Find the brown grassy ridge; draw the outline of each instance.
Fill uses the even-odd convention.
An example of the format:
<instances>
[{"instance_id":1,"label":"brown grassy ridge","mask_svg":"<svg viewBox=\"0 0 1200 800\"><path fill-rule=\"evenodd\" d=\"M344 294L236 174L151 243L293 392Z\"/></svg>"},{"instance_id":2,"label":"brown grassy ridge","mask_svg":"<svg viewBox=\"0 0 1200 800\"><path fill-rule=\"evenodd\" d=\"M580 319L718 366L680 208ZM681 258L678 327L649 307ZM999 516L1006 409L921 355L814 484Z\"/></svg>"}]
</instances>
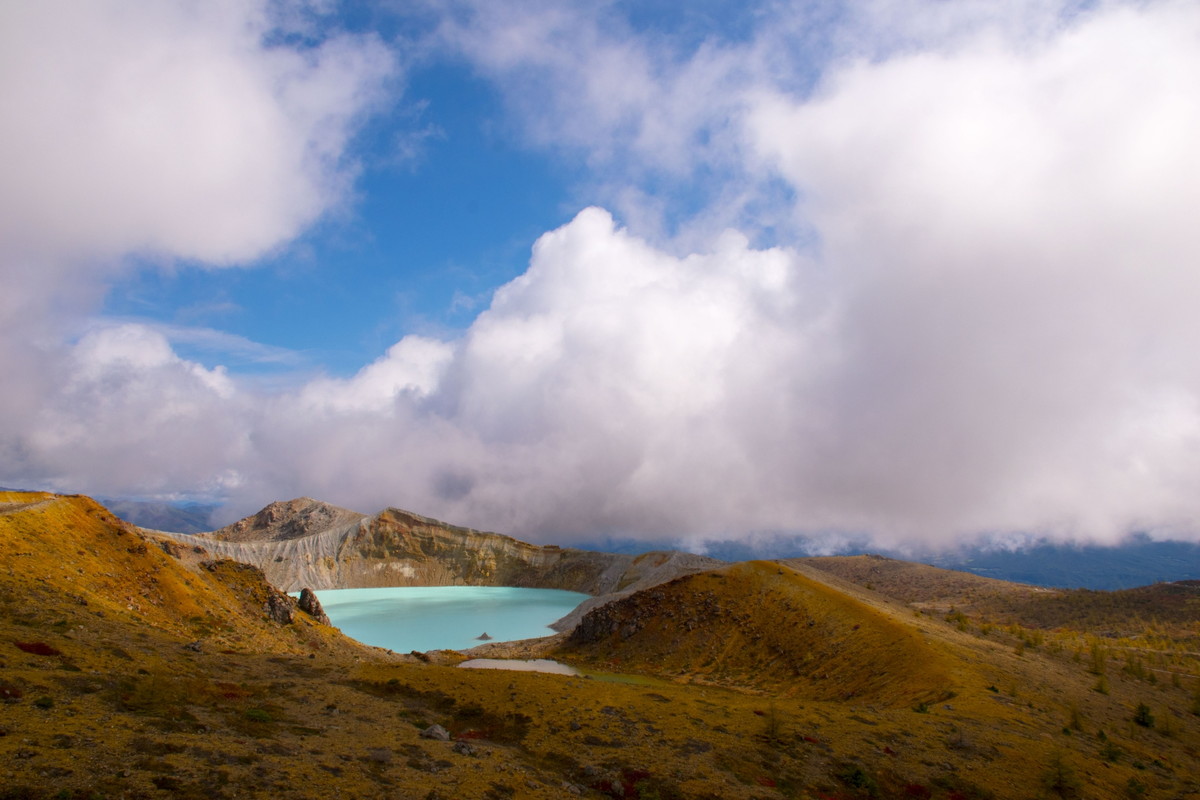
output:
<instances>
[{"instance_id":1,"label":"brown grassy ridge","mask_svg":"<svg viewBox=\"0 0 1200 800\"><path fill-rule=\"evenodd\" d=\"M5 576L0 602L5 602L19 619L23 610L33 611L73 605L88 612L87 616L123 620L188 640L202 639L221 649L269 646L281 651L304 652L324 635L310 624L305 631L312 641L295 633L306 628L303 621L285 632L263 623L263 607L270 597L279 595L255 568L228 561L207 561L204 551L187 552L187 568L177 547L174 556L89 498L34 494L0 493L0 511L7 505L13 510L0 516L0 574Z\"/></svg>"},{"instance_id":2,"label":"brown grassy ridge","mask_svg":"<svg viewBox=\"0 0 1200 800\"><path fill-rule=\"evenodd\" d=\"M873 555L793 559L783 562L794 567L807 566L874 591L918 609L936 613L958 612L997 625L1017 624L1045 630L1068 629L1112 637L1140 634L1153 627L1169 630L1176 637L1200 634L1200 581L1180 581L1112 591L1048 588L992 579L972 574Z\"/></svg>"},{"instance_id":3,"label":"brown grassy ridge","mask_svg":"<svg viewBox=\"0 0 1200 800\"><path fill-rule=\"evenodd\" d=\"M1186 673L1179 684L1128 672L1114 655L1102 666L1108 694L1101 694L1086 649L1080 658L1050 637L1027 643L1010 633L961 627L801 564L794 571L763 563L739 565L722 577L692 578L678 598L640 599L647 621L640 634L658 656L635 651L625 665L579 652L578 665L643 674L630 680L460 670L363 647L298 614L292 624L273 623L261 610L269 588L254 571L223 564L214 573L199 566L206 556L184 551L178 558L142 541L85 498L0 495L0 624L0 798L393 798L778 798L1097 798L1198 796L1199 719L1188 711L1196 685ZM800 646L789 629L810 619L830 627L812 649L841 645L820 660L837 667L832 676L788 675L803 653L769 663L769 644ZM721 608L705 618L738 645L681 635L688 609L703 610L706 591ZM919 700L923 679L913 660L957 696L934 702ZM432 722L451 729L458 741L436 742L418 736ZM675 648L691 649L697 660L668 665ZM1152 727L1133 722L1140 702L1154 715ZM849 698L837 693L838 681L862 680ZM676 623L648 630L669 611ZM200 638L200 652L183 646Z\"/></svg>"},{"instance_id":4,"label":"brown grassy ridge","mask_svg":"<svg viewBox=\"0 0 1200 800\"><path fill-rule=\"evenodd\" d=\"M924 641L917 632L864 603L782 565L759 560L675 580L608 605L587 616L560 652L563 656L616 668L774 691L784 696L903 705L936 701L951 693L947 656Z\"/></svg>"}]
</instances>

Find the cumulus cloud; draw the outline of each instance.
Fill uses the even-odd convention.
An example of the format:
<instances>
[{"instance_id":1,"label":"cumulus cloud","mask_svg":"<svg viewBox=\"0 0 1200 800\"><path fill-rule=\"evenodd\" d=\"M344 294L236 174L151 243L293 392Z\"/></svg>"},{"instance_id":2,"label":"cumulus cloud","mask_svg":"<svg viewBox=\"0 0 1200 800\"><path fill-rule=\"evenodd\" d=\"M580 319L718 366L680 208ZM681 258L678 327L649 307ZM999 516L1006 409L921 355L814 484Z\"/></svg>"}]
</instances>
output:
<instances>
[{"instance_id":1,"label":"cumulus cloud","mask_svg":"<svg viewBox=\"0 0 1200 800\"><path fill-rule=\"evenodd\" d=\"M248 444L246 399L237 395L234 384L222 368L209 369L177 357L164 335L144 326L126 324L88 332L54 368L55 389L35 415L25 421L29 428L20 439L25 450L36 455L34 477L50 481L63 490L85 485L94 493L128 492L132 479L140 493L169 493L190 485L197 492L225 492L241 482L235 468Z\"/></svg>"},{"instance_id":2,"label":"cumulus cloud","mask_svg":"<svg viewBox=\"0 0 1200 800\"><path fill-rule=\"evenodd\" d=\"M842 368L822 387L840 408L823 434L833 467L828 493L877 510L880 524L911 516L934 529L1046 529L1111 539L1137 526L1194 530L1197 509L1176 488L1195 473L1197 375L1183 352L1198 334L1193 309L1200 285L1192 264L1200 253L1187 210L1197 202L1200 154L1184 133L1200 123L1200 103L1181 89L1200 75L1200 15L1176 3L1095 10L1049 38L1004 37L991 27L942 51L905 54L883 61L855 61L831 72L808 99L765 94L746 118L750 139L801 193L798 213L820 231L823 261L839 271Z\"/></svg>"},{"instance_id":3,"label":"cumulus cloud","mask_svg":"<svg viewBox=\"0 0 1200 800\"><path fill-rule=\"evenodd\" d=\"M31 429L6 440L21 473L117 494L116 484L172 492L210 486L244 512L285 495L310 494L367 511L393 503L457 522L558 541L613 533L675 540L808 533L825 542L950 545L962 538L1042 535L1110 543L1135 530L1195 539L1200 528L1200 373L1190 347L1200 339L1200 245L1189 217L1200 201L1200 152L1187 134L1200 128L1200 12L1190 3L921 3L878 0L861 16L848 5L825 41L817 42L805 14L765 5L760 29L739 39L715 37L684 51L605 27L607 16L530 5L503 19L482 5L456 4L441 35L509 92L540 85L539 111L514 102L534 143L565 142L600 165L641 162L604 175L630 192L620 219L595 206L536 241L527 271L496 291L488 308L457 338L406 337L352 378L318 378L295 390L265 392L177 356L159 331L132 325L101 327L79 340L26 398ZM242 260L286 239L320 212L290 180L345 180L337 157L366 94L335 94L330 128L300 102L301 132L267 130L290 141L286 199L250 194L263 216L247 235L234 223L214 241L198 244L136 203L88 247L101 254L157 249L218 262ZM720 186L705 184L687 236L655 238L660 226L637 217L665 174L702 182L705 160L719 167ZM371 85L372 64L321 52L277 53L245 46L275 83L308 68L321 74L295 86L343 85L341 69ZM777 242L767 246L748 213L765 202ZM286 91L268 102L285 118L293 107ZM210 202L203 182L179 204ZM47 225L34 209L24 218L29 231ZM87 178L78 196L96 204Z\"/></svg>"},{"instance_id":4,"label":"cumulus cloud","mask_svg":"<svg viewBox=\"0 0 1200 800\"><path fill-rule=\"evenodd\" d=\"M7 175L0 193L0 239L13 255L38 260L97 262L133 252L217 264L247 261L294 236L337 201L349 187L342 157L358 116L378 97L382 79L395 67L389 50L372 38L337 36L310 47L271 46L264 41L273 30L267 3L140 3L111 0L84 4L58 2L5 4L0 29L0 85L8 111L0 133L0 153Z\"/></svg>"},{"instance_id":5,"label":"cumulus cloud","mask_svg":"<svg viewBox=\"0 0 1200 800\"><path fill-rule=\"evenodd\" d=\"M400 502L459 521L543 536L585 536L608 530L670 536L695 528L728 528L734 510L761 521L759 447L775 451L772 433L757 416L764 386L781 378L795 383L805 354L797 352L793 332L820 325L817 306L795 296L795 255L783 250L754 250L734 231L720 238L710 252L682 258L665 253L617 226L609 213L594 207L536 242L528 271L496 292L491 305L455 343L410 336L351 379L315 381L291 397L280 397L256 434L271 441L262 449L314 493L364 507ZM258 497L264 488L254 477L244 491ZM279 468L265 464L248 475L274 474Z\"/></svg>"},{"instance_id":6,"label":"cumulus cloud","mask_svg":"<svg viewBox=\"0 0 1200 800\"><path fill-rule=\"evenodd\" d=\"M197 259L208 266L246 263L287 242L345 199L356 168L346 149L359 122L384 96L396 66L394 54L373 36L296 36L311 15L298 3L280 17L281 6L266 2L144 3L115 0L81 3L9 3L0 8L0 92L6 100L4 125L0 125L0 276L0 362L6 389L0 396L0 456L11 475L31 480L61 474L60 486L92 475L81 464L61 472L72 437L83 451L114 447L132 464L134 445L152 445L160 428L141 429L140 413L155 407L155 394L169 395L194 383L221 403L230 401L227 379L167 359L162 338L132 335L133 328L118 328L78 340L114 276L128 268L131 254L160 263ZM104 479L117 492L120 481L158 484L178 471L165 460L186 458L192 449L164 446L146 460L148 478L110 469ZM196 419L200 410L178 410L172 400L160 408L167 418ZM187 473L198 478L213 466L208 461ZM216 458L216 445L197 451ZM111 382L122 391L112 395L103 389ZM102 459L88 463L103 475ZM230 413L206 406L217 418Z\"/></svg>"}]
</instances>

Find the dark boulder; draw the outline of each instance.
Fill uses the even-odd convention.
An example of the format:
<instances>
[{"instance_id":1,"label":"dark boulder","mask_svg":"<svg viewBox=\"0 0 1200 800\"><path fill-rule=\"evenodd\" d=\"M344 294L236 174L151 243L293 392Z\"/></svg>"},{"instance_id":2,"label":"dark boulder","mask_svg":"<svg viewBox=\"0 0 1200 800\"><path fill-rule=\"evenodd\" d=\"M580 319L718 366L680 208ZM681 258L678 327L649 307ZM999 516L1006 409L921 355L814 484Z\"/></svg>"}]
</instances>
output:
<instances>
[{"instance_id":1,"label":"dark boulder","mask_svg":"<svg viewBox=\"0 0 1200 800\"><path fill-rule=\"evenodd\" d=\"M310 589L306 587L301 590L298 602L299 609L307 614L318 622L325 625L331 625L331 622L314 592Z\"/></svg>"},{"instance_id":2,"label":"dark boulder","mask_svg":"<svg viewBox=\"0 0 1200 800\"><path fill-rule=\"evenodd\" d=\"M294 614L292 600L287 595L272 593L268 598L264 606L264 610L269 618L281 625L292 623Z\"/></svg>"}]
</instances>

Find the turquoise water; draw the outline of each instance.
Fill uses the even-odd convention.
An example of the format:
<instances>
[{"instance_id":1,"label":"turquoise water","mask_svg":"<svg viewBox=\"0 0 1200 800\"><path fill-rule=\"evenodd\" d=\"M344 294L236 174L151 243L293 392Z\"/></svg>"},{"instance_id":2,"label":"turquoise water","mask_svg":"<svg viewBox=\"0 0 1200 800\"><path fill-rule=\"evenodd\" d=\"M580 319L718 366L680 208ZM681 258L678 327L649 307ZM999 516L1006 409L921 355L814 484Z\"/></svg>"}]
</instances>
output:
<instances>
[{"instance_id":1,"label":"turquoise water","mask_svg":"<svg viewBox=\"0 0 1200 800\"><path fill-rule=\"evenodd\" d=\"M320 590L317 595L331 621L347 635L364 643L403 652L443 649L465 650L485 642L476 638L486 632L493 641L508 641L546 636L555 633L548 625L564 616L589 597L585 594L559 590L499 587L434 586Z\"/></svg>"}]
</instances>

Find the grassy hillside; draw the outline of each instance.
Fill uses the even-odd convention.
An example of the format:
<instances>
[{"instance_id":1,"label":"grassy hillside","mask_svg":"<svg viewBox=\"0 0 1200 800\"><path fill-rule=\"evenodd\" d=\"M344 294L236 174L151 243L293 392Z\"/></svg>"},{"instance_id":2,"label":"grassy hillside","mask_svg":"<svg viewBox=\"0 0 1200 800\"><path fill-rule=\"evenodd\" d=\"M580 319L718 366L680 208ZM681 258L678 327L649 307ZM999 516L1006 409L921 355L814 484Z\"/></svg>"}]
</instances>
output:
<instances>
[{"instance_id":1,"label":"grassy hillside","mask_svg":"<svg viewBox=\"0 0 1200 800\"><path fill-rule=\"evenodd\" d=\"M586 616L561 652L565 656L627 670L650 671L683 679L767 689L781 696L911 705L922 701L933 702L951 693L945 657L922 639L918 632L861 602L786 567L766 562L748 562L705 573L684 577L608 605Z\"/></svg>"},{"instance_id":2,"label":"grassy hillside","mask_svg":"<svg viewBox=\"0 0 1200 800\"><path fill-rule=\"evenodd\" d=\"M1083 589L1053 589L985 578L977 575L876 556L846 556L796 559L782 562L793 566L806 565L870 589L919 609L932 612L963 614L981 623L996 625L1016 624L1045 630L1066 629L1109 637L1136 636L1152 629L1169 631L1175 637L1189 637L1200 618L1200 581L1179 581L1111 591Z\"/></svg>"},{"instance_id":3,"label":"grassy hillside","mask_svg":"<svg viewBox=\"0 0 1200 800\"><path fill-rule=\"evenodd\" d=\"M253 568L212 561L209 554L155 545L87 499L5 493L0 504L0 798L565 798L889 798L1186 797L1198 794L1200 731L1191 705L1198 686L1196 663L1181 650L1162 663L1147 649L1135 670L1115 639L1092 651L1082 633L982 627L976 620L920 609L807 565L745 564L647 589L596 615L560 656L593 672L585 677L457 670L458 655L401 656L358 645L293 609L291 622L278 615L278 595ZM436 722L454 736L449 742L421 737ZM1142 644L1174 649L1178 641L1161 632Z\"/></svg>"}]
</instances>

